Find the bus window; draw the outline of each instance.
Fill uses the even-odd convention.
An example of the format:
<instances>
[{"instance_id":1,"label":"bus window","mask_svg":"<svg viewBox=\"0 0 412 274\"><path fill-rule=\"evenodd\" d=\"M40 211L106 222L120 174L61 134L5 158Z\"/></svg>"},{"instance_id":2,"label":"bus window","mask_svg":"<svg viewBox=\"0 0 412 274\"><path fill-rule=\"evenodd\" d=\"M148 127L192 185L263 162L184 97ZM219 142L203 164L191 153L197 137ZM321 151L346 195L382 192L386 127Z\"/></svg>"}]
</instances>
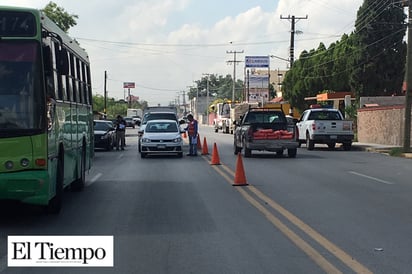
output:
<instances>
[{"instance_id":1,"label":"bus window","mask_svg":"<svg viewBox=\"0 0 412 274\"><path fill-rule=\"evenodd\" d=\"M78 97L76 83L76 79L75 81L76 74L74 57L72 53L70 53L70 73L71 91L71 100L69 101L76 102L78 101Z\"/></svg>"}]
</instances>

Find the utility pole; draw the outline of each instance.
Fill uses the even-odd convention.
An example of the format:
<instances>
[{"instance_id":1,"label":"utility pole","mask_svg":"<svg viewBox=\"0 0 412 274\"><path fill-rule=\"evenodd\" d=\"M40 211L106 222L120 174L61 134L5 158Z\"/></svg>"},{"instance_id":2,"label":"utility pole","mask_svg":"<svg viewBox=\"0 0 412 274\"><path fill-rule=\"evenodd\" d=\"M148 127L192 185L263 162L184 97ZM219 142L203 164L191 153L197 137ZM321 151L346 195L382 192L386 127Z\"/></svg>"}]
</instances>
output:
<instances>
[{"instance_id":1,"label":"utility pole","mask_svg":"<svg viewBox=\"0 0 412 274\"><path fill-rule=\"evenodd\" d=\"M107 84L107 71L104 71L104 115L106 120L107 118L107 88L106 90Z\"/></svg>"},{"instance_id":2,"label":"utility pole","mask_svg":"<svg viewBox=\"0 0 412 274\"><path fill-rule=\"evenodd\" d=\"M227 61L227 63L231 64L232 62L234 67L233 72L233 82L232 99L232 106L235 102L235 94L236 76L236 67L237 63L242 62L236 60L236 54L238 53L242 53L245 51L241 50L243 51L226 51L227 54L234 54L234 58L235 59Z\"/></svg>"},{"instance_id":3,"label":"utility pole","mask_svg":"<svg viewBox=\"0 0 412 274\"><path fill-rule=\"evenodd\" d=\"M184 111L184 115L185 117L187 113L186 104L186 93L183 89L182 94L183 92L183 99Z\"/></svg>"},{"instance_id":4,"label":"utility pole","mask_svg":"<svg viewBox=\"0 0 412 274\"><path fill-rule=\"evenodd\" d=\"M410 152L411 125L411 106L412 100L411 96L412 82L412 28L411 30L412 22L412 0L408 0L408 30L407 55L406 74L406 78L407 86L405 94L405 109L404 122L405 120L404 127L404 133L403 152Z\"/></svg>"},{"instance_id":5,"label":"utility pole","mask_svg":"<svg viewBox=\"0 0 412 274\"><path fill-rule=\"evenodd\" d=\"M207 89L206 104L206 113L207 114L206 121L208 126L209 124L209 78L210 74L208 73L203 73L203 75L207 76L207 87L206 91Z\"/></svg>"},{"instance_id":6,"label":"utility pole","mask_svg":"<svg viewBox=\"0 0 412 274\"><path fill-rule=\"evenodd\" d=\"M306 19L308 18L308 14L304 17L297 17L293 15L293 16L288 15L288 17L283 17L281 14L280 19L286 19L291 20L291 32L290 47L289 52L290 50L290 60L289 58L290 63L290 67L291 69L294 61L294 43L295 27L295 23L296 19Z\"/></svg>"}]
</instances>

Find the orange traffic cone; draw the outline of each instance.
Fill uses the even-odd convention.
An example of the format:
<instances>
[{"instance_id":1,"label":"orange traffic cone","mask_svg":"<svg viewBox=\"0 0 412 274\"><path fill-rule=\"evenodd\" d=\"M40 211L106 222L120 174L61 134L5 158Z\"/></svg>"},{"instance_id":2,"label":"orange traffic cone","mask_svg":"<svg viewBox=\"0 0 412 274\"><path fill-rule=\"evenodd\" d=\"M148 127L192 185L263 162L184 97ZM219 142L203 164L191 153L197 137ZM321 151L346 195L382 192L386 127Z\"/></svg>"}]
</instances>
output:
<instances>
[{"instance_id":1,"label":"orange traffic cone","mask_svg":"<svg viewBox=\"0 0 412 274\"><path fill-rule=\"evenodd\" d=\"M200 150L202 149L202 147L200 139L200 135L198 133L197 138L197 149Z\"/></svg>"},{"instance_id":2,"label":"orange traffic cone","mask_svg":"<svg viewBox=\"0 0 412 274\"><path fill-rule=\"evenodd\" d=\"M185 130L183 133L183 138L187 138L187 135Z\"/></svg>"},{"instance_id":3,"label":"orange traffic cone","mask_svg":"<svg viewBox=\"0 0 412 274\"><path fill-rule=\"evenodd\" d=\"M214 165L220 165L220 161L219 157L216 143L214 143L214 147L213 149L211 163L209 164Z\"/></svg>"},{"instance_id":4,"label":"orange traffic cone","mask_svg":"<svg viewBox=\"0 0 412 274\"><path fill-rule=\"evenodd\" d=\"M248 185L246 179L243 164L241 153L238 153L236 165L236 169L235 174L233 186L244 186Z\"/></svg>"},{"instance_id":5,"label":"orange traffic cone","mask_svg":"<svg viewBox=\"0 0 412 274\"><path fill-rule=\"evenodd\" d=\"M208 149L207 143L206 141L206 137L204 137L203 147L202 149L202 153L200 154L204 155L208 155L209 154Z\"/></svg>"}]
</instances>

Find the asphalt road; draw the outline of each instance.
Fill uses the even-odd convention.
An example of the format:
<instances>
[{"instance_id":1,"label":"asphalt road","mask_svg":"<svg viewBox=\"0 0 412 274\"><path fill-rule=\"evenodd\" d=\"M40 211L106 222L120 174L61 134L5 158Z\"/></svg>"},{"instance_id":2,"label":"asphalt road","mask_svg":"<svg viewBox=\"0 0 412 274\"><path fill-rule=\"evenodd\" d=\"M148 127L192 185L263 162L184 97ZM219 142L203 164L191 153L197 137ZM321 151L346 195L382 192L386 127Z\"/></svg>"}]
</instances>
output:
<instances>
[{"instance_id":1,"label":"asphalt road","mask_svg":"<svg viewBox=\"0 0 412 274\"><path fill-rule=\"evenodd\" d=\"M412 209L411 160L362 151L346 151L319 146L308 152L303 145L294 159L265 152L253 152L252 158L241 158L248 186L233 186L238 158L233 153L233 135L214 133L212 128L200 127L201 143L207 142L209 155L182 158L158 156L141 159L137 151L137 129L127 129L126 151L96 151L93 169L87 176L87 186L82 193L64 192L64 207L58 216L46 215L35 208L15 205L3 206L0 215L0 273L340 273L412 273ZM7 268L7 235L114 235L114 268ZM221 165L209 164L215 143Z\"/></svg>"}]
</instances>

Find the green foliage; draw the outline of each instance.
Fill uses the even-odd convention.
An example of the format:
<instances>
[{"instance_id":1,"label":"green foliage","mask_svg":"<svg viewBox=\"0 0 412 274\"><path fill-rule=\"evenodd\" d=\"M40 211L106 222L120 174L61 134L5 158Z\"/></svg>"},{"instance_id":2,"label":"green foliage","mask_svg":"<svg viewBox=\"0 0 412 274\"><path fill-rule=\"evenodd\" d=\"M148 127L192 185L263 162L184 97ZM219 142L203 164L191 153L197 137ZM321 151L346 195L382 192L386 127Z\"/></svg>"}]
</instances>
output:
<instances>
[{"instance_id":1,"label":"green foliage","mask_svg":"<svg viewBox=\"0 0 412 274\"><path fill-rule=\"evenodd\" d=\"M365 0L363 4L358 11L357 18L355 25L354 42L356 49L353 56L352 63L354 67L351 74L351 85L358 98L362 96L384 96L401 93L401 89L404 78L406 54L406 44L403 40L406 30L406 26L405 21L406 17L401 6L401 2L395 2L388 0L384 0L382 5L377 6L374 0Z\"/></svg>"},{"instance_id":2,"label":"green foliage","mask_svg":"<svg viewBox=\"0 0 412 274\"><path fill-rule=\"evenodd\" d=\"M389 152L389 155L392 156L399 157L403 156L403 148L397 147L393 148L391 148Z\"/></svg>"},{"instance_id":3,"label":"green foliage","mask_svg":"<svg viewBox=\"0 0 412 274\"><path fill-rule=\"evenodd\" d=\"M291 103L296 109L303 110L312 102L305 101L305 97L314 97L323 90L344 91L353 91L357 97L400 94L405 71L406 45L403 40L406 28L405 21L405 15L401 6L401 2L382 0L378 6L374 0L366 0L358 12L355 32L349 35L345 34L340 39L326 48L324 44L320 43L317 49L313 49L309 51L303 51L292 67L286 74L283 81L283 97Z\"/></svg>"},{"instance_id":4,"label":"green foliage","mask_svg":"<svg viewBox=\"0 0 412 274\"><path fill-rule=\"evenodd\" d=\"M108 98L106 104L107 109L106 110L107 118L109 119L113 119L118 115L126 116L128 105L128 103L123 100L119 100L117 101L113 98ZM93 98L93 110L99 112L104 113L104 96L100 95L94 95ZM138 102L132 102L130 108L143 109L147 106L147 102L145 101L141 101L143 102L136 101Z\"/></svg>"},{"instance_id":5,"label":"green foliage","mask_svg":"<svg viewBox=\"0 0 412 274\"><path fill-rule=\"evenodd\" d=\"M349 118L350 119L354 121L358 120L357 119L357 109L358 109L357 105L353 104L349 106L346 106L345 109L345 113Z\"/></svg>"},{"instance_id":6,"label":"green foliage","mask_svg":"<svg viewBox=\"0 0 412 274\"><path fill-rule=\"evenodd\" d=\"M60 27L63 31L68 32L68 31L71 27L76 25L77 23L75 19L78 19L78 15L72 14L67 13L63 8L57 6L57 4L51 1L42 10L46 15L48 17Z\"/></svg>"},{"instance_id":7,"label":"green foliage","mask_svg":"<svg viewBox=\"0 0 412 274\"><path fill-rule=\"evenodd\" d=\"M192 99L198 96L201 97L207 97L207 91L208 79L209 81L209 97L212 98L211 101L214 99L232 100L233 88L233 79L231 75L224 76L211 74L212 75L202 77L200 80L195 81L196 87L191 87L188 93L189 99ZM235 86L235 100L241 100L243 92L243 81L237 79Z\"/></svg>"}]
</instances>

